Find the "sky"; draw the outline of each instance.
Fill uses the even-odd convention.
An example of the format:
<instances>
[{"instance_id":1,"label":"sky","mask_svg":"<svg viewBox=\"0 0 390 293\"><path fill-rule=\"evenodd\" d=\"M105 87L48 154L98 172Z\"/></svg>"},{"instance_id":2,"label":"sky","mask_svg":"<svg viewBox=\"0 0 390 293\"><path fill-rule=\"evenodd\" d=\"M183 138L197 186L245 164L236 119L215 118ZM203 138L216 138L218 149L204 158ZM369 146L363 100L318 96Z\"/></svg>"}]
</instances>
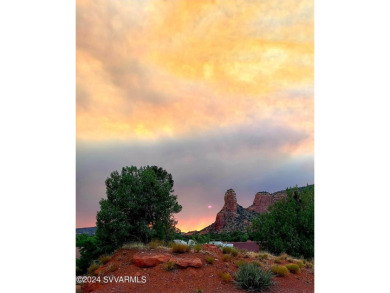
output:
<instances>
[{"instance_id":1,"label":"sky","mask_svg":"<svg viewBox=\"0 0 390 293\"><path fill-rule=\"evenodd\" d=\"M238 204L247 207L252 204L255 194L260 191L274 192L296 185L314 184L314 1L238 0L176 0L146 0L140 1L76 0L76 227L94 227L100 199L105 197L105 179L114 171L126 166L158 165L171 173L175 182L174 189L183 210L174 216L178 221L177 227L183 231L200 230L215 221L216 213L222 208L225 191L233 187L237 195Z\"/></svg>"}]
</instances>

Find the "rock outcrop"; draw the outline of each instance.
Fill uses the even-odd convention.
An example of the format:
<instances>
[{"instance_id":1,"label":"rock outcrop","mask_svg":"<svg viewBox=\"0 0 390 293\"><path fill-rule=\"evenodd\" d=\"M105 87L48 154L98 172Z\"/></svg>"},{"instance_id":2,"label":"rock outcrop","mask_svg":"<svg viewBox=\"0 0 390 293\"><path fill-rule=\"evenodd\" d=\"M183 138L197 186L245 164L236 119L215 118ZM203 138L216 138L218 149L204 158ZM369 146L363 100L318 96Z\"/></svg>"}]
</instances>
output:
<instances>
[{"instance_id":1,"label":"rock outcrop","mask_svg":"<svg viewBox=\"0 0 390 293\"><path fill-rule=\"evenodd\" d=\"M226 191L224 198L224 205L221 210L216 216L216 221L212 224L204 229L200 231L200 234L213 233L223 233L235 231L246 231L246 228L254 217L256 216L256 213L252 211L249 211L238 204L235 191L232 188Z\"/></svg>"}]
</instances>

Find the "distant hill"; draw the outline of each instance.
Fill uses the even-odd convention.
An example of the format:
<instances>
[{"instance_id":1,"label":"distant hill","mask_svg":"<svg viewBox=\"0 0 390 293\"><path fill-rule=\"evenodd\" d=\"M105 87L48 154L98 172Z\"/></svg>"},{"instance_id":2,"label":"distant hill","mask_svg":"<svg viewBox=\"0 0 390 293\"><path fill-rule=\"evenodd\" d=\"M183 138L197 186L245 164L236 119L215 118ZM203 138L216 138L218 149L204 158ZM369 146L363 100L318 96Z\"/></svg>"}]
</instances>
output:
<instances>
[{"instance_id":1,"label":"distant hill","mask_svg":"<svg viewBox=\"0 0 390 293\"><path fill-rule=\"evenodd\" d=\"M90 236L93 236L94 235L96 231L96 227L87 227L83 228L76 228L76 235L79 234L86 234Z\"/></svg>"}]
</instances>

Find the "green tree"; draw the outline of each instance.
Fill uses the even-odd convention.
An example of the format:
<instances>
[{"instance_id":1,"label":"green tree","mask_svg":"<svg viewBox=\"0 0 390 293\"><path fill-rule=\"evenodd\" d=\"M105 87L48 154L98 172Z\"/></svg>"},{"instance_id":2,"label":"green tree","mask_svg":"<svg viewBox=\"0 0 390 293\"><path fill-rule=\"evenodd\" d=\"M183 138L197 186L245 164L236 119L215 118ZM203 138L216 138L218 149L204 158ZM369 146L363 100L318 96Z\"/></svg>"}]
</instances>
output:
<instances>
[{"instance_id":1,"label":"green tree","mask_svg":"<svg viewBox=\"0 0 390 293\"><path fill-rule=\"evenodd\" d=\"M297 257L303 256L307 258L314 257L314 185L300 189L296 188L292 189L287 189L287 197L271 206L269 213L259 214L258 218L252 222L251 233L251 237L261 245L261 248L277 254L284 252Z\"/></svg>"},{"instance_id":2,"label":"green tree","mask_svg":"<svg viewBox=\"0 0 390 293\"><path fill-rule=\"evenodd\" d=\"M107 198L100 201L100 210L97 215L97 229L96 231L97 243L102 253L110 252L129 241L138 241L147 242L152 238L168 239L175 231L175 221L172 213L177 213L181 211L182 207L177 203L177 196L172 194L174 192L173 187L174 182L171 175L165 170L156 166L137 167L132 166L123 168L120 174L116 171L112 172L109 178L105 181Z\"/></svg>"},{"instance_id":3,"label":"green tree","mask_svg":"<svg viewBox=\"0 0 390 293\"><path fill-rule=\"evenodd\" d=\"M80 275L86 272L87 268L91 265L92 261L98 257L99 253L99 251L96 244L96 237L94 236L90 236L86 234L80 234L76 235L76 245L80 250L79 249L80 254L80 258L76 258L76 275Z\"/></svg>"}]
</instances>

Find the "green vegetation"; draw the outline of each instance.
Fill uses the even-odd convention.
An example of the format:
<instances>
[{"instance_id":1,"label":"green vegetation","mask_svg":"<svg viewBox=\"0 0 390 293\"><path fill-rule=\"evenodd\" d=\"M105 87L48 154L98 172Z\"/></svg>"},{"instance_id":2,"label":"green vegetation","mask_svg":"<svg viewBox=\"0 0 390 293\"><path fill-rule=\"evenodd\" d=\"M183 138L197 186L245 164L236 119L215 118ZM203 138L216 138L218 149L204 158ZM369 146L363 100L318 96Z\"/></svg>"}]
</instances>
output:
<instances>
[{"instance_id":1,"label":"green vegetation","mask_svg":"<svg viewBox=\"0 0 390 293\"><path fill-rule=\"evenodd\" d=\"M194 251L197 252L199 252L202 248L202 244L196 244L194 247Z\"/></svg>"},{"instance_id":2,"label":"green vegetation","mask_svg":"<svg viewBox=\"0 0 390 293\"><path fill-rule=\"evenodd\" d=\"M233 248L231 247L223 247L222 250L223 254L230 254L232 252Z\"/></svg>"},{"instance_id":3,"label":"green vegetation","mask_svg":"<svg viewBox=\"0 0 390 293\"><path fill-rule=\"evenodd\" d=\"M76 259L77 275L84 274L92 263L100 255L110 253L124 244L130 242L138 242L147 243L153 238L164 240L171 240L180 235L175 228L176 222L172 214L180 212L182 207L177 203L177 196L172 194L174 181L171 174L159 167L155 166L137 167L132 166L122 168L121 174L116 171L112 172L105 182L107 198L100 201L100 210L97 214L96 231L94 236L76 235L76 246L80 248L80 259ZM156 247L161 243L152 241L149 247Z\"/></svg>"},{"instance_id":4,"label":"green vegetation","mask_svg":"<svg viewBox=\"0 0 390 293\"><path fill-rule=\"evenodd\" d=\"M310 258L314 257L314 186L308 186L302 189L295 188L293 189L287 189L287 197L276 203L270 207L270 213L259 214L258 218L253 221L250 233L252 239L260 243L261 247L275 254L284 252L296 257L304 256L306 258Z\"/></svg>"},{"instance_id":5,"label":"green vegetation","mask_svg":"<svg viewBox=\"0 0 390 293\"><path fill-rule=\"evenodd\" d=\"M174 243L172 246L172 252L177 253L182 253L189 252L190 250L190 246L189 246L185 244L178 243Z\"/></svg>"},{"instance_id":6,"label":"green vegetation","mask_svg":"<svg viewBox=\"0 0 390 293\"><path fill-rule=\"evenodd\" d=\"M282 259L279 257L278 257L274 259L274 262L278 264L281 264L282 263Z\"/></svg>"},{"instance_id":7,"label":"green vegetation","mask_svg":"<svg viewBox=\"0 0 390 293\"><path fill-rule=\"evenodd\" d=\"M238 260L234 262L235 266L239 267L247 263L246 261L242 260Z\"/></svg>"},{"instance_id":8,"label":"green vegetation","mask_svg":"<svg viewBox=\"0 0 390 293\"><path fill-rule=\"evenodd\" d=\"M213 264L214 260L214 258L212 257L206 257L205 261L206 261L207 264Z\"/></svg>"},{"instance_id":9,"label":"green vegetation","mask_svg":"<svg viewBox=\"0 0 390 293\"><path fill-rule=\"evenodd\" d=\"M224 282L231 282L232 280L232 275L231 277L230 273L221 273L220 276Z\"/></svg>"},{"instance_id":10,"label":"green vegetation","mask_svg":"<svg viewBox=\"0 0 390 293\"><path fill-rule=\"evenodd\" d=\"M171 261L167 261L169 262L165 263L162 265L164 270L169 271L173 270L174 268L175 270L175 264L176 266L175 262Z\"/></svg>"},{"instance_id":11,"label":"green vegetation","mask_svg":"<svg viewBox=\"0 0 390 293\"><path fill-rule=\"evenodd\" d=\"M272 271L263 271L263 269L252 263L248 263L241 266L235 275L236 283L237 287L241 288L248 291L264 291L268 290L273 285L272 278Z\"/></svg>"},{"instance_id":12,"label":"green vegetation","mask_svg":"<svg viewBox=\"0 0 390 293\"><path fill-rule=\"evenodd\" d=\"M274 265L271 267L271 271L275 274L281 276L285 276L289 274L289 271L286 266Z\"/></svg>"},{"instance_id":13,"label":"green vegetation","mask_svg":"<svg viewBox=\"0 0 390 293\"><path fill-rule=\"evenodd\" d=\"M259 254L258 257L260 260L267 260L269 256L268 254L264 253L263 254Z\"/></svg>"},{"instance_id":14,"label":"green vegetation","mask_svg":"<svg viewBox=\"0 0 390 293\"><path fill-rule=\"evenodd\" d=\"M297 261L296 263L300 269L301 268L304 266L304 265L302 261Z\"/></svg>"},{"instance_id":15,"label":"green vegetation","mask_svg":"<svg viewBox=\"0 0 390 293\"><path fill-rule=\"evenodd\" d=\"M298 265L296 264L287 264L286 267L289 271L295 274L299 273L300 271L300 269Z\"/></svg>"},{"instance_id":16,"label":"green vegetation","mask_svg":"<svg viewBox=\"0 0 390 293\"><path fill-rule=\"evenodd\" d=\"M225 254L224 256L223 254L222 260L225 262L229 261L231 259L231 255L229 254Z\"/></svg>"}]
</instances>

